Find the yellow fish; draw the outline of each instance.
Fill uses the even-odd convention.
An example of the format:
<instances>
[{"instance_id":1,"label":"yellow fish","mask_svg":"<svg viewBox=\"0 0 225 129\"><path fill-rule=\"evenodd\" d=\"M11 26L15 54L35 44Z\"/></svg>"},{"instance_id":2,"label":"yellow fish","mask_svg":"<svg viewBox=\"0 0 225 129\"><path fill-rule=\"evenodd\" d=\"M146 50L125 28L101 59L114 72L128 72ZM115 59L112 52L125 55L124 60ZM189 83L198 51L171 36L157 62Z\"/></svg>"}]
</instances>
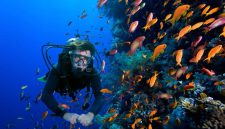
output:
<instances>
[{"instance_id":1,"label":"yellow fish","mask_svg":"<svg viewBox=\"0 0 225 129\"><path fill-rule=\"evenodd\" d=\"M164 52L164 51L167 46L166 44L160 44L162 45L158 45L154 50L153 54L150 59L154 62L155 61L155 57L156 59L160 54Z\"/></svg>"},{"instance_id":2,"label":"yellow fish","mask_svg":"<svg viewBox=\"0 0 225 129\"><path fill-rule=\"evenodd\" d=\"M186 34L191 31L191 25L189 25L187 26L180 30L180 31L177 37L176 38L177 41L181 38Z\"/></svg>"},{"instance_id":3,"label":"yellow fish","mask_svg":"<svg viewBox=\"0 0 225 129\"><path fill-rule=\"evenodd\" d=\"M186 4L184 5L182 5L176 8L176 10L175 10L172 18L169 22L173 25L171 26L174 26L174 23L179 20L182 15L186 14L187 10L189 10L190 6L191 5Z\"/></svg>"},{"instance_id":4,"label":"yellow fish","mask_svg":"<svg viewBox=\"0 0 225 129\"><path fill-rule=\"evenodd\" d=\"M210 63L210 59L214 57L215 55L219 53L222 48L222 45L217 45L217 46L213 48L209 51L208 56L204 61L208 61L208 63Z\"/></svg>"}]
</instances>

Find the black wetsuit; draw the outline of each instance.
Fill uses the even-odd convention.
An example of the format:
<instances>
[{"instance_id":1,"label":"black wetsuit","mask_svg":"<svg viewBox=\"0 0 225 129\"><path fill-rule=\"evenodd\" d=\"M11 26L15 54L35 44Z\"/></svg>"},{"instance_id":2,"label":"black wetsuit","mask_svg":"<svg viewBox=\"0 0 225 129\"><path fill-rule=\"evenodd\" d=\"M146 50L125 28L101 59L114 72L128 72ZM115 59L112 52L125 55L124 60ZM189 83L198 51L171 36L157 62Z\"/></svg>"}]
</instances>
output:
<instances>
[{"instance_id":1,"label":"black wetsuit","mask_svg":"<svg viewBox=\"0 0 225 129\"><path fill-rule=\"evenodd\" d=\"M92 90L93 93L95 98L94 102L89 111L90 112L94 113L95 116L99 111L100 111L103 104L103 97L101 91L100 93L101 87L100 77L99 74L98 74L94 76L89 76L85 75L79 78L76 77L76 74L69 77L68 77L66 81L58 76L57 73L52 70L51 70L48 76L47 81L42 94L42 100L49 109L53 111L56 115L57 116L63 117L64 113L66 113L66 110L63 110L58 107L58 103L54 97L53 94L55 91L61 94L62 95L68 91L67 89L69 88L69 93L72 94L78 90L78 91L84 88L89 85ZM65 83L66 82L70 84L67 87Z\"/></svg>"}]
</instances>

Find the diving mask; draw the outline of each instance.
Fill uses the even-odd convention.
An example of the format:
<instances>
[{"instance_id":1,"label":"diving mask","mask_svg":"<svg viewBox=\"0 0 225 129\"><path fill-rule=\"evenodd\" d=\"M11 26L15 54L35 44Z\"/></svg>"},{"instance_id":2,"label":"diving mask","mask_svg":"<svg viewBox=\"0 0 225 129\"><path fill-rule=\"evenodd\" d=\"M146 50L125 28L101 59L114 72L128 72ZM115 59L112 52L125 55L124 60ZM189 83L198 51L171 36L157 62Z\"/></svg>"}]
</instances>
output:
<instances>
[{"instance_id":1,"label":"diving mask","mask_svg":"<svg viewBox=\"0 0 225 129\"><path fill-rule=\"evenodd\" d=\"M71 50L73 51L69 51L70 59L71 59L72 69L74 70L81 69L81 71L85 70L91 62L92 58L91 53L89 50L82 50L84 51L80 50Z\"/></svg>"}]
</instances>

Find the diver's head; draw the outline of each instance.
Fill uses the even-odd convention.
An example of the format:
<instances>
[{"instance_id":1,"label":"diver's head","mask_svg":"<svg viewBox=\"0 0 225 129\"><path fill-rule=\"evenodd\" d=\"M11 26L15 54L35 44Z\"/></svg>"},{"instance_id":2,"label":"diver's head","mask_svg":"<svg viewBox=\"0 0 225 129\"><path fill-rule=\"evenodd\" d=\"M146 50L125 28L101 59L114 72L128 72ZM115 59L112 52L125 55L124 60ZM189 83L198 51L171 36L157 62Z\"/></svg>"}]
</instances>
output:
<instances>
[{"instance_id":1,"label":"diver's head","mask_svg":"<svg viewBox=\"0 0 225 129\"><path fill-rule=\"evenodd\" d=\"M83 71L90 65L92 58L90 50L73 50L69 51L70 58L71 60L72 70L76 70L81 69L79 70Z\"/></svg>"},{"instance_id":2,"label":"diver's head","mask_svg":"<svg viewBox=\"0 0 225 129\"><path fill-rule=\"evenodd\" d=\"M84 72L82 71L90 72L92 70L93 66L93 57L96 51L94 45L92 44L88 41L84 40L80 40L77 38L72 38L67 41L67 43L68 43L66 48L64 48L63 52L65 52L69 54L70 59L71 63L72 71L79 72Z\"/></svg>"}]
</instances>

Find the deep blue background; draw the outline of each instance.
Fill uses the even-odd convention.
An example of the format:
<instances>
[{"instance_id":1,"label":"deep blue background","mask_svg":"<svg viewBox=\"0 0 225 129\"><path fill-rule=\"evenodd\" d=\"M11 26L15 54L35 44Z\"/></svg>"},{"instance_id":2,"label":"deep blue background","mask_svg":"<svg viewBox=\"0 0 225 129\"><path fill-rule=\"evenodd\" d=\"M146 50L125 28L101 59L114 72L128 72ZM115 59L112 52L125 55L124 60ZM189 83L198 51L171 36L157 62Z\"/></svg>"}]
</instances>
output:
<instances>
[{"instance_id":1,"label":"deep blue background","mask_svg":"<svg viewBox=\"0 0 225 129\"><path fill-rule=\"evenodd\" d=\"M54 42L58 44L63 44L76 33L77 28L81 34L85 34L85 30L90 30L89 37L90 35L90 41L94 42L99 41L100 45L96 46L99 51L102 52L104 48L110 48L110 45L112 37L110 31L110 26L112 25L106 23L107 18L98 18L101 12L97 8L97 0L21 0L23 1L15 0L2 0L0 3L0 41L1 45L0 54L0 76L1 74L0 83L1 88L0 93L0 115L1 113L0 122L0 129L4 128L9 123L15 124L15 128L21 129L30 128L34 128L34 121L32 121L30 115L32 114L35 121L40 121L41 113L47 109L43 103L35 104L32 102L43 87L45 85L37 81L37 77L39 77L47 72L47 69L44 64L41 54L41 46L48 42ZM33 97L29 100L32 106L30 112L26 112L25 108L28 102L18 100L22 85L28 85L28 89L25 89L25 94ZM52 127L55 121L64 122L63 120L50 117L48 117L43 123L45 129ZM86 10L88 16L84 19L79 18L83 10ZM58 51L51 53L53 60L56 60L58 55ZM40 69L40 75L35 75L35 70L39 67ZM73 21L72 26L67 26L69 21ZM17 120L16 117L23 117L25 120ZM68 36L64 35L68 32L73 35ZM98 30L100 27L104 27L103 31ZM98 38L100 34L103 38Z\"/></svg>"}]
</instances>

